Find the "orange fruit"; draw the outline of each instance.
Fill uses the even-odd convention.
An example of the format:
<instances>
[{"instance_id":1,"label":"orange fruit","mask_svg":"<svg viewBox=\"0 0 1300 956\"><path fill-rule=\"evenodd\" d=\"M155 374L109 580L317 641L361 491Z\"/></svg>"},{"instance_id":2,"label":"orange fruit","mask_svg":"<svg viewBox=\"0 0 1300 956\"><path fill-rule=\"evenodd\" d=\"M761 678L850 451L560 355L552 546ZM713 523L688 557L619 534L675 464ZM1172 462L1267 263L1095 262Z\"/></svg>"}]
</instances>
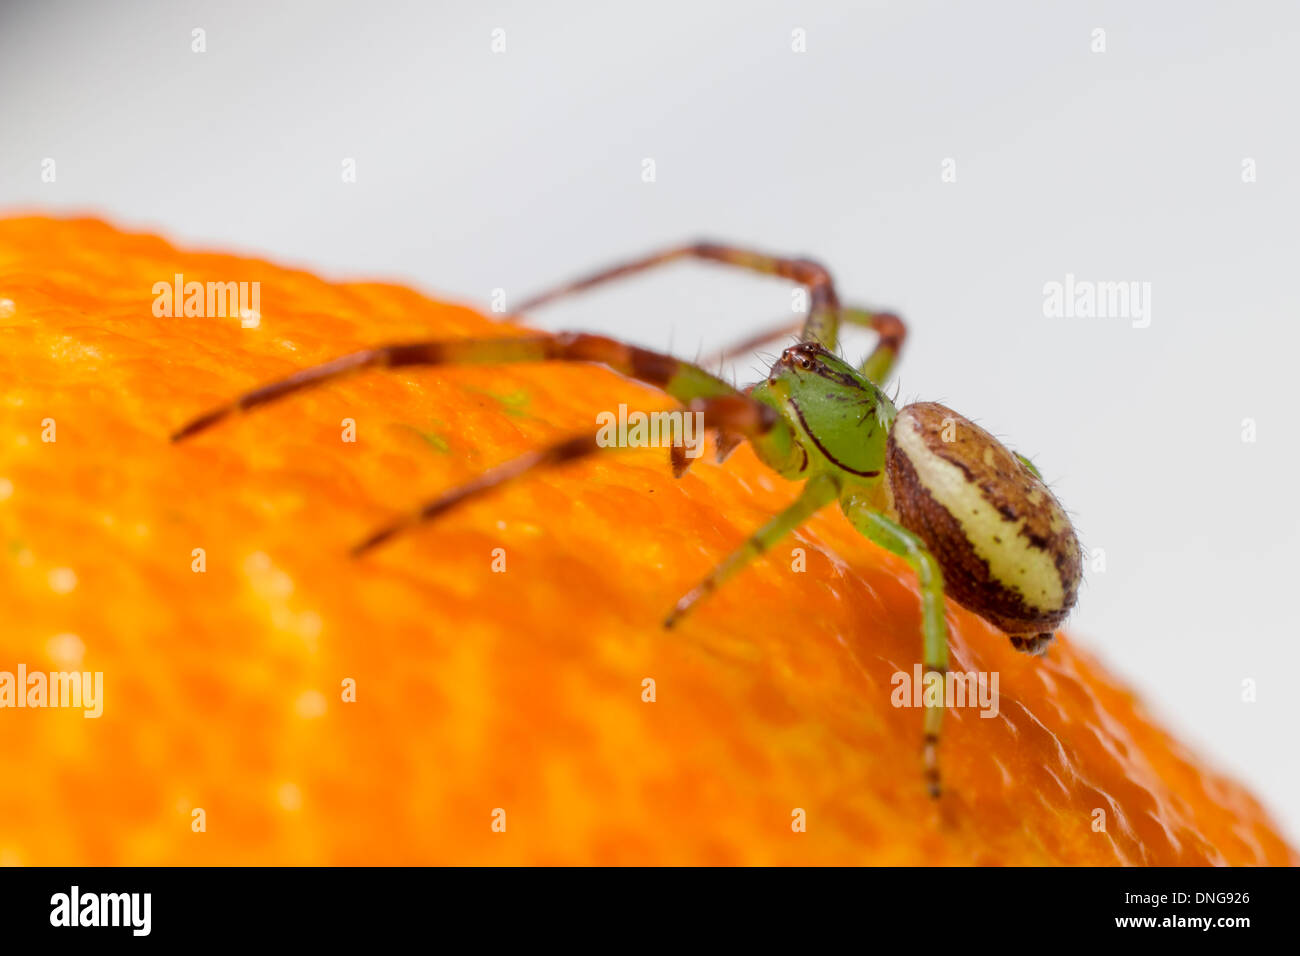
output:
<instances>
[{"instance_id":1,"label":"orange fruit","mask_svg":"<svg viewBox=\"0 0 1300 956\"><path fill-rule=\"evenodd\" d=\"M102 716L89 720L77 709L0 709L0 861L28 864L665 863L1018 864L1294 864L1298 859L1253 797L1175 742L1079 643L1062 637L1043 660L1024 657L984 621L950 604L952 668L999 674L999 716L949 709L941 752L947 792L932 803L920 772L921 711L890 706L891 678L920 660L918 590L905 564L861 538L830 508L668 632L658 626L673 601L799 489L764 469L744 447L722 466L702 458L682 480L671 479L666 451L619 451L534 476L354 561L347 548L382 522L508 458L594 427L599 410L672 407L663 395L596 366L542 365L372 372L279 402L175 447L166 436L191 416L256 384L365 345L391 340L518 333L473 311L388 284L336 283L257 260L179 250L158 237L123 233L99 221L22 218L0 222L0 559L3 563L0 669L102 671ZM260 282L260 320L155 316L153 285L180 274L189 282Z\"/></svg>"}]
</instances>

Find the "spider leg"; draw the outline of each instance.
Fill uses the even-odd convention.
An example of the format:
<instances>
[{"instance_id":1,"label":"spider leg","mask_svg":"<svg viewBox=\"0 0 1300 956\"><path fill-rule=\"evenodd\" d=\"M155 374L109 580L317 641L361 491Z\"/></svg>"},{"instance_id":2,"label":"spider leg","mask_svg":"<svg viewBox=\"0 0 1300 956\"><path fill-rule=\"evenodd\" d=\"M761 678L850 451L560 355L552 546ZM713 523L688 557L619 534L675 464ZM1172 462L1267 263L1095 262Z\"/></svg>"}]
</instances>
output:
<instances>
[{"instance_id":1,"label":"spider leg","mask_svg":"<svg viewBox=\"0 0 1300 956\"><path fill-rule=\"evenodd\" d=\"M874 349L859 366L859 371L874 384L881 388L885 385L898 358L907 335L907 326L895 313L874 311L846 306L842 311L842 318L851 324L870 327L878 336Z\"/></svg>"},{"instance_id":2,"label":"spider leg","mask_svg":"<svg viewBox=\"0 0 1300 956\"><path fill-rule=\"evenodd\" d=\"M684 404L698 398L742 395L732 385L694 365L669 356L629 345L601 336L570 332L516 337L499 337L390 344L355 352L316 366L305 368L287 377L248 392L191 420L170 436L176 442L201 432L229 417L363 370L381 368L563 361L599 362L625 375L661 389Z\"/></svg>"},{"instance_id":3,"label":"spider leg","mask_svg":"<svg viewBox=\"0 0 1300 956\"><path fill-rule=\"evenodd\" d=\"M711 571L705 578L678 601L663 623L665 628L671 628L695 605L745 566L763 554L784 537L795 530L820 509L834 500L838 494L836 482L827 474L809 479L799 497L787 508L773 517Z\"/></svg>"},{"instance_id":4,"label":"spider leg","mask_svg":"<svg viewBox=\"0 0 1300 956\"><path fill-rule=\"evenodd\" d=\"M873 351L860 365L859 370L878 387L884 385L905 341L907 329L903 320L895 314L846 305L841 307L840 316L842 322L871 329L877 333L878 339ZM799 333L803 326L804 319L770 328L725 348L701 361L701 366L714 367L753 352L765 345Z\"/></svg>"},{"instance_id":5,"label":"spider leg","mask_svg":"<svg viewBox=\"0 0 1300 956\"><path fill-rule=\"evenodd\" d=\"M519 305L517 311L522 313L607 282L639 273L656 266L688 258L718 262L790 280L804 286L809 294L809 312L800 325L802 341L820 341L827 349L835 349L841 310L830 272L816 262L802 258L780 257L713 242L697 242L671 248L610 267L532 296Z\"/></svg>"},{"instance_id":6,"label":"spider leg","mask_svg":"<svg viewBox=\"0 0 1300 956\"><path fill-rule=\"evenodd\" d=\"M938 563L920 538L860 500L850 498L844 505L845 514L854 527L875 543L907 559L916 575L921 595L922 614L923 660L925 674L938 673L942 681L947 670L947 630L944 617L944 594L942 574ZM924 718L923 755L925 774L931 796L936 797L940 794L940 777L937 752L944 707L941 701L937 706L931 703L927 694Z\"/></svg>"},{"instance_id":7,"label":"spider leg","mask_svg":"<svg viewBox=\"0 0 1300 956\"><path fill-rule=\"evenodd\" d=\"M597 434L585 434L569 438L547 448L525 454L485 472L475 479L445 493L405 516L379 529L354 547L353 554L360 555L401 533L440 516L461 504L484 494L540 468L554 467L619 447L599 444ZM765 407L740 395L696 399L689 403L687 411L701 415L704 427L721 429L742 435L759 445L774 429L787 427Z\"/></svg>"}]
</instances>

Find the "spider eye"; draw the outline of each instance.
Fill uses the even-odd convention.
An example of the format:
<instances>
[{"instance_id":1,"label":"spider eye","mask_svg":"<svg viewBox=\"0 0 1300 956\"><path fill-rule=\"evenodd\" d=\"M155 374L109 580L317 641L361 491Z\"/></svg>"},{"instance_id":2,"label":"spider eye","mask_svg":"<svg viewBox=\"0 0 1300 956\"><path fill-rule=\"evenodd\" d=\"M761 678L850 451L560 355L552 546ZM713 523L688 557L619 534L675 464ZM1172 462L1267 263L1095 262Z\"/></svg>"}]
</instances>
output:
<instances>
[{"instance_id":1,"label":"spider eye","mask_svg":"<svg viewBox=\"0 0 1300 956\"><path fill-rule=\"evenodd\" d=\"M810 370L813 366L812 360L805 356L801 356L797 359L799 366L805 370Z\"/></svg>"}]
</instances>

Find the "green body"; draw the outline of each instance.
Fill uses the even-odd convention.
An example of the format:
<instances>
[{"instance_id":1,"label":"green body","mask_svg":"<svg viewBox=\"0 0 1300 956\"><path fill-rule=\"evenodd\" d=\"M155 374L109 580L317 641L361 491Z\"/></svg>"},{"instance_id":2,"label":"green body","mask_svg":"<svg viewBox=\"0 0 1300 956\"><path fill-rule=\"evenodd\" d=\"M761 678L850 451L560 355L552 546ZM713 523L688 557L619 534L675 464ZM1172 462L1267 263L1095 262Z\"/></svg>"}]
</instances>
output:
<instances>
[{"instance_id":1,"label":"green body","mask_svg":"<svg viewBox=\"0 0 1300 956\"><path fill-rule=\"evenodd\" d=\"M750 397L776 410L791 427L794 441L781 460L768 460L762 442L755 449L768 466L790 479L806 479L822 474L830 475L845 492L865 493L879 486L885 471L886 441L898 411L888 397L858 370L820 347L803 345L787 349L772 369L767 379L751 388Z\"/></svg>"}]
</instances>

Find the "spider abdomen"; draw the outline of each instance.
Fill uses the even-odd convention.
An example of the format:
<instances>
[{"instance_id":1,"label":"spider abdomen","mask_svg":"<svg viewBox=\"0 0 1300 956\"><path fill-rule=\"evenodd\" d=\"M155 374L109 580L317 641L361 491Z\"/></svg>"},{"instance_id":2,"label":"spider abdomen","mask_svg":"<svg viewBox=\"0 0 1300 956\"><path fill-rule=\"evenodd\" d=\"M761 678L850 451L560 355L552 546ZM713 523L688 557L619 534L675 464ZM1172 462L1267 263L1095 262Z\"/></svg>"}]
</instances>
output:
<instances>
[{"instance_id":1,"label":"spider abdomen","mask_svg":"<svg viewBox=\"0 0 1300 956\"><path fill-rule=\"evenodd\" d=\"M947 593L1006 632L1022 650L1042 646L1075 604L1081 573L1081 551L1070 520L1043 481L987 431L939 403L917 403L900 410L887 443L886 469L899 521L924 541L942 567Z\"/></svg>"}]
</instances>

